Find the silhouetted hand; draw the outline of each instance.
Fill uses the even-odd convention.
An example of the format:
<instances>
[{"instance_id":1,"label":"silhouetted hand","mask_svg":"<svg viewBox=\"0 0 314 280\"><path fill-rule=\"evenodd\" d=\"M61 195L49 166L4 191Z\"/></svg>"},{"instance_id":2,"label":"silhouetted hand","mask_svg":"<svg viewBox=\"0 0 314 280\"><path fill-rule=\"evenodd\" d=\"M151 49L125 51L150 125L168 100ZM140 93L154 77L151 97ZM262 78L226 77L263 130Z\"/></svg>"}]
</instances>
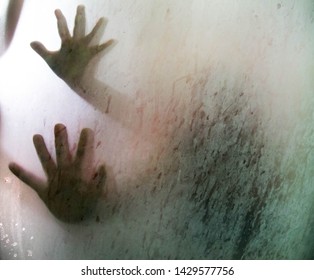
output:
<instances>
[{"instance_id":1,"label":"silhouetted hand","mask_svg":"<svg viewBox=\"0 0 314 280\"><path fill-rule=\"evenodd\" d=\"M83 167L86 163L84 160L90 141L89 129L83 129L81 133L75 158L72 159L69 149L67 131L65 126L61 124L57 124L54 131L55 133L56 163L54 161L48 151L43 138L41 135L34 135L33 140L37 153L48 179L47 182L44 182L15 163L10 163L9 168L18 178L35 190L53 214L59 219L66 222L79 222L89 216L95 207L106 178L105 169L103 165L99 167L96 173L90 178L86 178L86 173Z\"/></svg>"},{"instance_id":2,"label":"silhouetted hand","mask_svg":"<svg viewBox=\"0 0 314 280\"><path fill-rule=\"evenodd\" d=\"M86 24L85 9L82 5L77 7L77 12L75 20L75 24L72 37L70 34L65 17L60 10L56 10L55 13L57 20L59 33L61 40L61 50L52 52L46 49L42 43L38 42L32 42L31 47L43 58L53 71L71 87L75 87L79 84L87 65L93 57L108 47L114 40L110 40L103 44L95 46L90 46L90 43L97 33L99 29L104 22L104 18L99 19L92 31L87 36L85 33Z\"/></svg>"}]
</instances>

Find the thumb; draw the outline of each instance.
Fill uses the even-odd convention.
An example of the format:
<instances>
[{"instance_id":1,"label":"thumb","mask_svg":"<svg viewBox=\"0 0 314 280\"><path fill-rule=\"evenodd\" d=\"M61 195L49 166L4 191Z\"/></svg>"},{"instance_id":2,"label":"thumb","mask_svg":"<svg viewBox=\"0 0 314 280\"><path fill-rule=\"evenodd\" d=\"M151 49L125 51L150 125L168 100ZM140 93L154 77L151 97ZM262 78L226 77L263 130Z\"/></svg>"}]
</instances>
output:
<instances>
[{"instance_id":1,"label":"thumb","mask_svg":"<svg viewBox=\"0 0 314 280\"><path fill-rule=\"evenodd\" d=\"M46 61L51 54L42 43L35 41L36 42L32 42L30 45L35 52L36 52Z\"/></svg>"},{"instance_id":2,"label":"thumb","mask_svg":"<svg viewBox=\"0 0 314 280\"><path fill-rule=\"evenodd\" d=\"M46 193L45 182L33 174L27 171L16 163L10 163L9 166L10 171L18 178L23 182L33 189L35 191L36 191L40 198L45 202L46 202Z\"/></svg>"}]
</instances>

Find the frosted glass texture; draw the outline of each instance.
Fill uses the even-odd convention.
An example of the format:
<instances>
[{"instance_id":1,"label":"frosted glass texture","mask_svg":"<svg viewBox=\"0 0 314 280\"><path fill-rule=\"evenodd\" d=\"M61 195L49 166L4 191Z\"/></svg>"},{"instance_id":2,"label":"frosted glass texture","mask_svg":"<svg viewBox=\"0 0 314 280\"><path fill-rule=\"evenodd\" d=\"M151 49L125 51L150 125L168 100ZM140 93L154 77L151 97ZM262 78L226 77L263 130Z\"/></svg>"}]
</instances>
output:
<instances>
[{"instance_id":1,"label":"frosted glass texture","mask_svg":"<svg viewBox=\"0 0 314 280\"><path fill-rule=\"evenodd\" d=\"M0 137L1 151L0 182L0 246L2 259L304 259L313 258L313 218L314 116L313 112L314 66L314 3L310 0L260 1L230 0L177 0L171 1L141 0L38 1L28 0L24 5L11 45L0 58ZM87 127L95 132L95 156L91 166L105 163L107 172L105 194L100 197L92 219L75 225L60 222L49 212L36 193L15 177L8 169L9 162L15 161L44 179L44 174L32 143L32 136L39 133L44 136L50 153L54 151L53 127L58 122L67 126L71 148L75 150L81 129ZM63 82L30 47L29 43L35 40L42 41L49 50L56 50L61 46L53 12L57 7L62 10L72 31L77 4L85 4L88 32L95 24L97 19L103 16L109 19L101 42L113 38L116 42L114 46L92 62L90 90L97 96L97 102L88 102L80 97ZM111 96L110 102L102 96Z\"/></svg>"}]
</instances>

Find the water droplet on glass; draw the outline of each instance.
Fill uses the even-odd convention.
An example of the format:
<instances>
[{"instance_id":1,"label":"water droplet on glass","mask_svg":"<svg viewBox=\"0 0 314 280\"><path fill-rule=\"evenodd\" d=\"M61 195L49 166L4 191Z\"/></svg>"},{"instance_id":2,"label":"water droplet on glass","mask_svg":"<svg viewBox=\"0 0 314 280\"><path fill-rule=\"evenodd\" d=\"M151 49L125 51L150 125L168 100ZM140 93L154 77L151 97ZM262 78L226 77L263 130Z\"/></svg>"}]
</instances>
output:
<instances>
[{"instance_id":1,"label":"water droplet on glass","mask_svg":"<svg viewBox=\"0 0 314 280\"><path fill-rule=\"evenodd\" d=\"M15 242L13 243L12 244L13 248L14 247L18 245L18 244L19 243Z\"/></svg>"},{"instance_id":2,"label":"water droplet on glass","mask_svg":"<svg viewBox=\"0 0 314 280\"><path fill-rule=\"evenodd\" d=\"M25 231L26 230L24 226L22 229L22 231Z\"/></svg>"},{"instance_id":3,"label":"water droplet on glass","mask_svg":"<svg viewBox=\"0 0 314 280\"><path fill-rule=\"evenodd\" d=\"M14 258L18 257L17 256L17 254L14 254Z\"/></svg>"},{"instance_id":4,"label":"water droplet on glass","mask_svg":"<svg viewBox=\"0 0 314 280\"><path fill-rule=\"evenodd\" d=\"M10 241L8 238L6 241L7 245Z\"/></svg>"},{"instance_id":5,"label":"water droplet on glass","mask_svg":"<svg viewBox=\"0 0 314 280\"><path fill-rule=\"evenodd\" d=\"M33 240L35 238L32 236L31 235L30 240Z\"/></svg>"},{"instance_id":6,"label":"water droplet on glass","mask_svg":"<svg viewBox=\"0 0 314 280\"><path fill-rule=\"evenodd\" d=\"M11 179L10 177L5 177L4 180L4 182L10 184L12 180Z\"/></svg>"},{"instance_id":7,"label":"water droplet on glass","mask_svg":"<svg viewBox=\"0 0 314 280\"><path fill-rule=\"evenodd\" d=\"M28 257L32 257L32 251L31 250L27 250L27 255Z\"/></svg>"},{"instance_id":8,"label":"water droplet on glass","mask_svg":"<svg viewBox=\"0 0 314 280\"><path fill-rule=\"evenodd\" d=\"M2 228L0 228L0 234L1 240L4 240L5 236L4 229Z\"/></svg>"}]
</instances>

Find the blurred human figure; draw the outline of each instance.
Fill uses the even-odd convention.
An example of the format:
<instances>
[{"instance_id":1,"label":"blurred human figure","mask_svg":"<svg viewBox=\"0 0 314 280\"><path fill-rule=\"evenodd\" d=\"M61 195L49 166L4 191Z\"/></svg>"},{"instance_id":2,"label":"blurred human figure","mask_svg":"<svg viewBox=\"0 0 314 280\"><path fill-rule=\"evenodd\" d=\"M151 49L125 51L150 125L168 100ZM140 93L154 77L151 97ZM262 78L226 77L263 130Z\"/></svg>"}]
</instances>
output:
<instances>
[{"instance_id":1,"label":"blurred human figure","mask_svg":"<svg viewBox=\"0 0 314 280\"><path fill-rule=\"evenodd\" d=\"M95 207L106 178L104 165L101 165L98 169L91 177L87 178L84 168L87 153L92 152L87 149L90 145L90 137L91 131L87 129L82 130L75 159L72 159L67 138L67 131L65 126L61 124L56 124L55 130L56 164L53 160L48 151L43 138L41 135L35 135L33 139L37 153L47 177L47 182L44 182L14 162L9 165L10 170L21 180L35 190L39 196L45 203L51 212L59 219L66 222L78 222L84 220L92 211ZM80 83L86 67L92 58L110 45L112 40L100 45L94 46L88 46L105 20L100 19L91 32L87 36L85 33L85 27L86 23L84 6L78 6L75 21L73 36L70 35L65 18L60 10L55 11L58 25L58 29L62 42L60 51L49 51L39 42L32 42L31 46L47 63L53 71L73 89L80 87Z\"/></svg>"},{"instance_id":2,"label":"blurred human figure","mask_svg":"<svg viewBox=\"0 0 314 280\"><path fill-rule=\"evenodd\" d=\"M1 16L0 21L0 34L4 36L0 39L0 55L2 55L8 48L9 47L14 35L21 11L23 6L24 0L2 0L0 3L0 9L2 13L0 16Z\"/></svg>"}]
</instances>

